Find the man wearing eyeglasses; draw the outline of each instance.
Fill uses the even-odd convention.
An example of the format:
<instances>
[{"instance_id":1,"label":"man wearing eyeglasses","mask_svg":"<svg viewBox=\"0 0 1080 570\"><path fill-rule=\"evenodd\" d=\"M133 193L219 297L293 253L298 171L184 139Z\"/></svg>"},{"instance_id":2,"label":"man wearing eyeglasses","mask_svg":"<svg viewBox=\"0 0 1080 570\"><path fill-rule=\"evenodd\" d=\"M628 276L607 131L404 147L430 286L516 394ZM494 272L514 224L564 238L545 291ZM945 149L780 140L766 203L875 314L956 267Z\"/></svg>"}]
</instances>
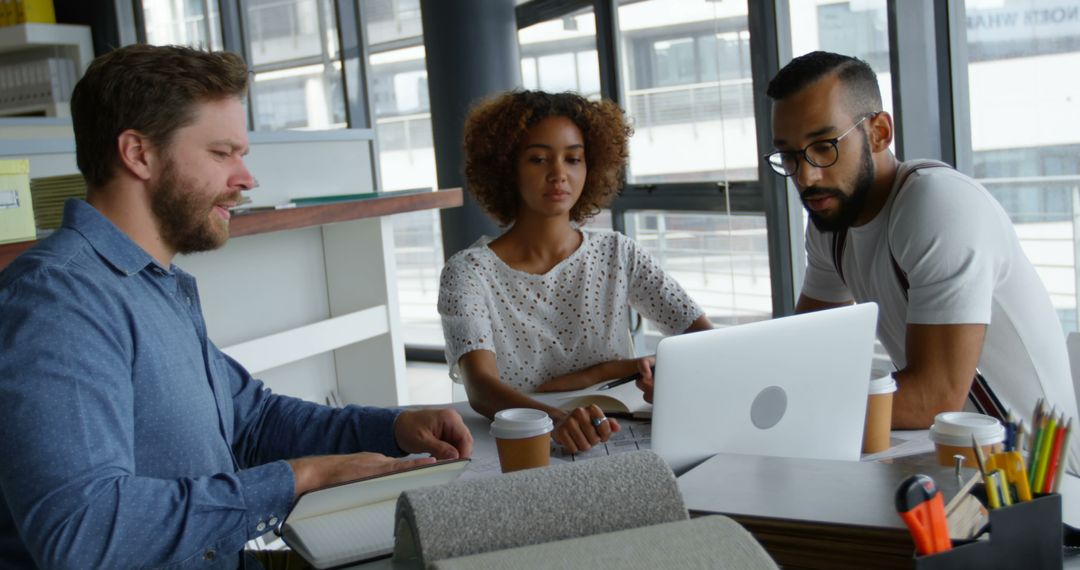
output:
<instances>
[{"instance_id":1,"label":"man wearing eyeglasses","mask_svg":"<svg viewBox=\"0 0 1080 570\"><path fill-rule=\"evenodd\" d=\"M790 179L811 220L806 232L807 269L796 312L805 312L872 300L880 305L878 335L898 369L893 414L894 428L927 428L939 412L962 409L970 393L977 410L993 414L1011 411L1019 417L1031 413L1038 398L1045 398L1072 417L1077 415L1061 325L1044 286L1023 252L1008 215L981 184L940 162L920 160L899 162L889 149L894 135L892 117L883 110L876 74L864 61L837 54L816 51L793 60L770 81L767 93L773 101L773 152L763 157L775 173ZM1080 466L1076 444L1071 449L1073 470Z\"/></svg>"}]
</instances>

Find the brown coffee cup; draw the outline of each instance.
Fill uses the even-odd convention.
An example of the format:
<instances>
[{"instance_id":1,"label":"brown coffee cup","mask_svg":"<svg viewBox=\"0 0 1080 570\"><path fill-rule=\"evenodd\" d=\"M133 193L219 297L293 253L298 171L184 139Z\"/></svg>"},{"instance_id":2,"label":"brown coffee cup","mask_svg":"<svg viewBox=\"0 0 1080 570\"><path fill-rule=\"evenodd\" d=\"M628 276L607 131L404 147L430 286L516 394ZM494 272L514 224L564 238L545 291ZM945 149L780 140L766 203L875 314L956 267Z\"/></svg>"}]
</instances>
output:
<instances>
[{"instance_id":1,"label":"brown coffee cup","mask_svg":"<svg viewBox=\"0 0 1080 570\"><path fill-rule=\"evenodd\" d=\"M891 424L893 395L897 388L894 378L890 374L870 380L862 448L862 453L876 453L890 448Z\"/></svg>"},{"instance_id":2,"label":"brown coffee cup","mask_svg":"<svg viewBox=\"0 0 1080 570\"><path fill-rule=\"evenodd\" d=\"M497 412L490 431L496 442L502 473L549 465L551 435L553 423L550 417L543 411L529 408L512 408Z\"/></svg>"}]
</instances>

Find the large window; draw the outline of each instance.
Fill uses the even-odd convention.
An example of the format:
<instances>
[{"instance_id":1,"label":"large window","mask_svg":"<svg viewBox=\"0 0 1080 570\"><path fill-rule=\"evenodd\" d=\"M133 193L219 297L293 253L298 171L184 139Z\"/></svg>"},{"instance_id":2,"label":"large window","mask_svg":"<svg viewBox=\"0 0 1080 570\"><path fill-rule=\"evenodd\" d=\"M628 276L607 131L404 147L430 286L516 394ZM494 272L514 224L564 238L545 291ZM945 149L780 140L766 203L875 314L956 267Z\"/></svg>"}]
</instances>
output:
<instances>
[{"instance_id":1,"label":"large window","mask_svg":"<svg viewBox=\"0 0 1080 570\"><path fill-rule=\"evenodd\" d=\"M625 107L635 121L636 132L632 142L629 182L652 183L755 180L757 176L757 157L746 1L686 2L679 0L620 1L618 15Z\"/></svg>"},{"instance_id":2,"label":"large window","mask_svg":"<svg viewBox=\"0 0 1080 570\"><path fill-rule=\"evenodd\" d=\"M956 103L969 106L971 130L969 151L973 173L999 201L1012 218L1024 250L1046 285L1065 331L1077 331L1078 264L1076 242L1080 221L1080 83L1074 71L1080 67L1080 2L1055 0L966 0L966 15L968 100Z\"/></svg>"}]
</instances>

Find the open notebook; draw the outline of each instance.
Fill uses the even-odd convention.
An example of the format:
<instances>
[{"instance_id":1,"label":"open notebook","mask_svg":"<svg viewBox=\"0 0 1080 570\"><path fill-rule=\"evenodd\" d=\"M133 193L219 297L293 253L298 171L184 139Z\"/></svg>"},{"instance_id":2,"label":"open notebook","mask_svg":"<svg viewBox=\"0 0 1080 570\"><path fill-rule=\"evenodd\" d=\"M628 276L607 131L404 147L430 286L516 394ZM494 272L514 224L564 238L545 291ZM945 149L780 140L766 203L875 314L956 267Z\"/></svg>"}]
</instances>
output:
<instances>
[{"instance_id":1,"label":"open notebook","mask_svg":"<svg viewBox=\"0 0 1080 570\"><path fill-rule=\"evenodd\" d=\"M464 459L426 465L385 475L366 478L307 492L300 496L282 525L280 533L285 542L313 566L320 569L333 567L386 555L392 553L394 542L393 529L397 498L403 491L444 484L457 478L469 466L469 460Z\"/></svg>"},{"instance_id":2,"label":"open notebook","mask_svg":"<svg viewBox=\"0 0 1080 570\"><path fill-rule=\"evenodd\" d=\"M568 410L579 407L584 407L594 404L600 407L606 414L617 415L627 415L639 418L651 418L652 406L644 400L643 393L632 381L607 389L600 389L613 381L608 380L581 390L561 393L553 398L559 408Z\"/></svg>"}]
</instances>

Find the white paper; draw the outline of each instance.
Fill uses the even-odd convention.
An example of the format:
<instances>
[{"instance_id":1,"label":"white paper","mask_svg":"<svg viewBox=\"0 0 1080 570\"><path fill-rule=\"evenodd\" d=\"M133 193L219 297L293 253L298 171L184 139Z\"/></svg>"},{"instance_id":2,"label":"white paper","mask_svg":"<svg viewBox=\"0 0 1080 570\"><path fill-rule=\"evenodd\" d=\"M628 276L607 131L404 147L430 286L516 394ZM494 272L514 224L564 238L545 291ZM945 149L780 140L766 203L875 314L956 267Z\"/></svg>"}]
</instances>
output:
<instances>
[{"instance_id":1,"label":"white paper","mask_svg":"<svg viewBox=\"0 0 1080 570\"><path fill-rule=\"evenodd\" d=\"M394 540L393 533L396 500L391 500L302 520L290 525L287 533L297 549L303 549L306 558L317 568L326 568L390 553L393 549Z\"/></svg>"}]
</instances>

